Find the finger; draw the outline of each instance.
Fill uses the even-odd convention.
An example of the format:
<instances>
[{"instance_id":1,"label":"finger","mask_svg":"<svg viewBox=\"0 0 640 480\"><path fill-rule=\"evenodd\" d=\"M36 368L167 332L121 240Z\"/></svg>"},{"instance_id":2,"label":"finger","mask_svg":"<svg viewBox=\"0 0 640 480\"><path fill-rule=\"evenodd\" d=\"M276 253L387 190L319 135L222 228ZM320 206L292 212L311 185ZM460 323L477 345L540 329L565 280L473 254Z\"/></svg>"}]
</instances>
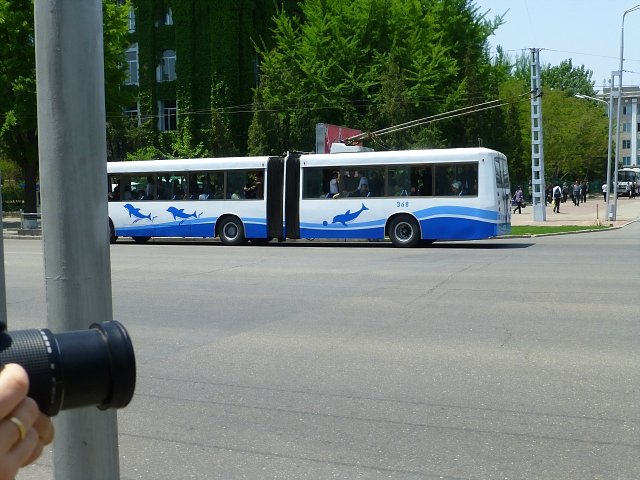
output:
<instances>
[{"instance_id":1,"label":"finger","mask_svg":"<svg viewBox=\"0 0 640 480\"><path fill-rule=\"evenodd\" d=\"M17 443L21 440L22 430L17 424L10 420L14 416L24 428L25 434L31 430L40 413L35 401L27 397L11 412L0 423L0 452L7 452ZM39 432L35 432L37 438Z\"/></svg>"},{"instance_id":2,"label":"finger","mask_svg":"<svg viewBox=\"0 0 640 480\"><path fill-rule=\"evenodd\" d=\"M51 419L45 415L41 413L39 413L37 418L33 425L33 427L38 435L39 438L43 445L47 445L51 443L53 439L54 433L54 428Z\"/></svg>"},{"instance_id":3,"label":"finger","mask_svg":"<svg viewBox=\"0 0 640 480\"><path fill-rule=\"evenodd\" d=\"M41 456L44 449L44 445L40 439L37 439L34 446L31 449L31 453L27 457L20 465L21 468L32 463ZM26 452L31 448L27 445L25 448Z\"/></svg>"},{"instance_id":4,"label":"finger","mask_svg":"<svg viewBox=\"0 0 640 480\"><path fill-rule=\"evenodd\" d=\"M5 456L5 460L8 465L14 465L19 468L27 465L32 458L35 459L42 451L43 447L35 430L30 429L25 437L25 439L16 443L13 447Z\"/></svg>"},{"instance_id":5,"label":"finger","mask_svg":"<svg viewBox=\"0 0 640 480\"><path fill-rule=\"evenodd\" d=\"M16 364L7 364L0 372L0 418L6 417L23 399L27 395L29 387L29 380L26 371L20 366Z\"/></svg>"}]
</instances>

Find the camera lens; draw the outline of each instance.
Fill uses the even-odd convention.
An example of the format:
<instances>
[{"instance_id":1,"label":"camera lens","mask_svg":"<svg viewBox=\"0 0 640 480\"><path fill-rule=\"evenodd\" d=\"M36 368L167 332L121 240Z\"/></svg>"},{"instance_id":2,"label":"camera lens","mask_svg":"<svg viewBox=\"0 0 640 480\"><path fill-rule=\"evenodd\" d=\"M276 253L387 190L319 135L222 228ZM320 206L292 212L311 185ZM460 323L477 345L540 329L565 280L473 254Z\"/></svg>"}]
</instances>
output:
<instances>
[{"instance_id":1,"label":"camera lens","mask_svg":"<svg viewBox=\"0 0 640 480\"><path fill-rule=\"evenodd\" d=\"M60 410L95 405L102 409L125 407L131 400L135 389L136 371L134 351L129 335L125 328L117 320L93 324L86 330L64 332L56 334L47 329L20 330L0 333L0 364L17 363L27 371L30 383L29 396L36 401L41 411L50 416L56 415Z\"/></svg>"}]
</instances>

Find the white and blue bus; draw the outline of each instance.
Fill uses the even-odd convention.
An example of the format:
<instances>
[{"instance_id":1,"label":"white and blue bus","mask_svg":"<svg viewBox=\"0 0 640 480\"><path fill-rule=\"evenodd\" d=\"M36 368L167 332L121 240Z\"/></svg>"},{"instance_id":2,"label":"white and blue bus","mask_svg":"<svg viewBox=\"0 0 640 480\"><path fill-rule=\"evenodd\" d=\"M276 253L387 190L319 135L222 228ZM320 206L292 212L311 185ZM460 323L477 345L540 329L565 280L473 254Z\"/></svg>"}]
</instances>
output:
<instances>
[{"instance_id":1,"label":"white and blue bus","mask_svg":"<svg viewBox=\"0 0 640 480\"><path fill-rule=\"evenodd\" d=\"M237 245L249 240L255 243L263 243L272 239L382 239L388 237L395 246L414 246L439 240L467 240L488 238L510 232L510 189L506 157L499 152L482 148L317 154L290 153L285 156L162 160L109 163L109 219L112 243L119 237L130 237L141 243L152 237L218 237L225 245Z\"/></svg>"},{"instance_id":2,"label":"white and blue bus","mask_svg":"<svg viewBox=\"0 0 640 480\"><path fill-rule=\"evenodd\" d=\"M640 182L640 167L626 167L618 169L618 178L617 193L618 197L623 196L631 197L638 193L635 190Z\"/></svg>"}]
</instances>

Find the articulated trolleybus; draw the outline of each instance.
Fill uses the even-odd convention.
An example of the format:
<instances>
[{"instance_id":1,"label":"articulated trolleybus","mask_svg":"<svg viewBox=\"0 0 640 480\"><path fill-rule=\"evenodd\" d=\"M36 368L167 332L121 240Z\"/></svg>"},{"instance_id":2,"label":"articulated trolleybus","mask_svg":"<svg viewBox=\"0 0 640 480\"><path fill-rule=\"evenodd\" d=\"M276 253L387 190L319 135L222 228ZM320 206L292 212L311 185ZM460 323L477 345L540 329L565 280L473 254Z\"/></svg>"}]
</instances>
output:
<instances>
[{"instance_id":1,"label":"articulated trolleybus","mask_svg":"<svg viewBox=\"0 0 640 480\"><path fill-rule=\"evenodd\" d=\"M497 151L479 148L374 152L370 151L350 152L351 147L344 147L347 153L313 154L290 153L285 156L263 157L159 160L109 163L109 222L112 244L119 237L131 237L139 243L154 237L219 237L224 245L237 245L245 242L264 243L272 239L390 239L394 246L409 247L438 240L474 240L510 233L510 189L506 157Z\"/></svg>"}]
</instances>

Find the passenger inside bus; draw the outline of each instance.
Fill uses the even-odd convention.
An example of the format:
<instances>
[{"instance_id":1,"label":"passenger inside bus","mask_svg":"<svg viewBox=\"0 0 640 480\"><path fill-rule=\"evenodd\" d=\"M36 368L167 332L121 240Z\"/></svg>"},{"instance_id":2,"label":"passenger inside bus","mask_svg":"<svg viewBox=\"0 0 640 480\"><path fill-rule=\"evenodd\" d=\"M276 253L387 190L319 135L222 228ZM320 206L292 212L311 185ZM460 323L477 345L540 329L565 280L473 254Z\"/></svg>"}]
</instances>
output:
<instances>
[{"instance_id":1,"label":"passenger inside bus","mask_svg":"<svg viewBox=\"0 0 640 480\"><path fill-rule=\"evenodd\" d=\"M368 197L372 195L370 191L369 190L368 183L361 183L357 190L353 192L350 193L349 196L354 197Z\"/></svg>"},{"instance_id":2,"label":"passenger inside bus","mask_svg":"<svg viewBox=\"0 0 640 480\"><path fill-rule=\"evenodd\" d=\"M259 172L254 175L249 176L251 181L250 185L244 187L245 197L246 198L262 199L264 195L263 184L263 176L261 172Z\"/></svg>"},{"instance_id":3,"label":"passenger inside bus","mask_svg":"<svg viewBox=\"0 0 640 480\"><path fill-rule=\"evenodd\" d=\"M224 199L224 193L223 189L219 184L216 188L216 190L213 196L214 199Z\"/></svg>"},{"instance_id":4,"label":"passenger inside bus","mask_svg":"<svg viewBox=\"0 0 640 480\"><path fill-rule=\"evenodd\" d=\"M172 183L173 196L172 197L173 200L179 200L183 199L184 195L184 192L181 186L179 181L175 178Z\"/></svg>"},{"instance_id":5,"label":"passenger inside bus","mask_svg":"<svg viewBox=\"0 0 640 480\"><path fill-rule=\"evenodd\" d=\"M460 196L464 195L463 190L462 184L461 182L456 180L451 185L451 189L452 195L456 196Z\"/></svg>"},{"instance_id":6,"label":"passenger inside bus","mask_svg":"<svg viewBox=\"0 0 640 480\"><path fill-rule=\"evenodd\" d=\"M155 182L152 176L147 176L147 183L144 192L144 200L153 200L155 197Z\"/></svg>"}]
</instances>

